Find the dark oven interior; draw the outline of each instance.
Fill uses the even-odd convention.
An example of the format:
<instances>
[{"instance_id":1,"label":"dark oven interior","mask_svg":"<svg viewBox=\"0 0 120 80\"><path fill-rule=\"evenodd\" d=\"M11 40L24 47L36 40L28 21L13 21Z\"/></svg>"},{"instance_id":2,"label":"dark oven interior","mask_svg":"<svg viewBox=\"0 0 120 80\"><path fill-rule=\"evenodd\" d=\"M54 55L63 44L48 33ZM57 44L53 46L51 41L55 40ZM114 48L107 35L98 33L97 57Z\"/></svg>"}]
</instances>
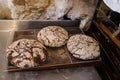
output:
<instances>
[{"instance_id":1,"label":"dark oven interior","mask_svg":"<svg viewBox=\"0 0 120 80\"><path fill-rule=\"evenodd\" d=\"M100 74L100 75L104 76L106 74L105 73L106 73L107 76L109 76L109 79L105 78L105 80L120 80L120 13L115 12L110 9L105 5L103 1L100 0L96 9L96 12L94 18L92 22L91 28L87 31L86 30L86 34L90 34L98 40L103 51L101 52L102 60L103 60L102 63L101 67L97 67L97 69ZM101 68L103 68L102 70L105 71L104 73L101 71Z\"/></svg>"}]
</instances>

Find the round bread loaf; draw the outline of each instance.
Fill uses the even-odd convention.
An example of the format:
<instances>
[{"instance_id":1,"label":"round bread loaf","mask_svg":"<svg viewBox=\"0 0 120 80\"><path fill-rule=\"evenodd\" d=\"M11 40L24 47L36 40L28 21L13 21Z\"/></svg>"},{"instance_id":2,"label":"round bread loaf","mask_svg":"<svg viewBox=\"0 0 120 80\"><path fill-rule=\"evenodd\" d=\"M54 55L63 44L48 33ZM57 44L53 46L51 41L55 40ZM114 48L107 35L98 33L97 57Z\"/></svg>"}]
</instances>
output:
<instances>
[{"instance_id":1,"label":"round bread loaf","mask_svg":"<svg viewBox=\"0 0 120 80\"><path fill-rule=\"evenodd\" d=\"M53 47L59 47L63 45L65 45L66 41L67 43L68 37L68 32L63 28L59 26L49 26L44 28L39 31L37 36L38 40L43 40L43 41L46 46Z\"/></svg>"},{"instance_id":2,"label":"round bread loaf","mask_svg":"<svg viewBox=\"0 0 120 80\"><path fill-rule=\"evenodd\" d=\"M76 58L85 60L97 58L100 54L100 50L98 42L96 40L89 36L81 34L77 34L72 36L71 36L68 41L67 43L67 47L71 54Z\"/></svg>"},{"instance_id":3,"label":"round bread loaf","mask_svg":"<svg viewBox=\"0 0 120 80\"><path fill-rule=\"evenodd\" d=\"M18 67L23 68L34 67L39 65L46 60L46 49L43 44L36 40L32 39L20 39L14 42L8 47L6 51L7 53L7 57L9 62L15 66Z\"/></svg>"}]
</instances>

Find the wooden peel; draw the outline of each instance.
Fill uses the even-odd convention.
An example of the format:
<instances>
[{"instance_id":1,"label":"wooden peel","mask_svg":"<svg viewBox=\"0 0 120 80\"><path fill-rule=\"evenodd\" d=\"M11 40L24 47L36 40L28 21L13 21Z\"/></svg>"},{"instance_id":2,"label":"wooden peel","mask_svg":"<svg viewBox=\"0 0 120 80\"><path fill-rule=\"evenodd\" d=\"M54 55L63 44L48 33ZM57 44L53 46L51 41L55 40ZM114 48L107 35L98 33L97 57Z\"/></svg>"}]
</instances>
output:
<instances>
[{"instance_id":1,"label":"wooden peel","mask_svg":"<svg viewBox=\"0 0 120 80\"><path fill-rule=\"evenodd\" d=\"M99 23L100 28L104 31L113 42L120 48L120 40L119 40L115 37L111 36L113 35L110 31L103 23Z\"/></svg>"}]
</instances>

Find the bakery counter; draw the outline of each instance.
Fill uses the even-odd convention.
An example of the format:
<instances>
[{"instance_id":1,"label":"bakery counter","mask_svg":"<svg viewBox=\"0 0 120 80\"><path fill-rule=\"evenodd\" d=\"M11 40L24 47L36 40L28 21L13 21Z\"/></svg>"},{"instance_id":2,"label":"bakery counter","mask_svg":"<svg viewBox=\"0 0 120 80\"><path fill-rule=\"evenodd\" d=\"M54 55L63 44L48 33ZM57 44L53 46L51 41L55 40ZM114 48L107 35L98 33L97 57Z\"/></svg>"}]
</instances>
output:
<instances>
[{"instance_id":1,"label":"bakery counter","mask_svg":"<svg viewBox=\"0 0 120 80\"><path fill-rule=\"evenodd\" d=\"M78 67L78 66L73 68L59 69L48 70L36 71L38 70L32 71L24 71L8 72L7 68L8 66L7 60L6 57L6 53L5 51L9 41L11 33L10 32L15 30L30 29L37 29L41 27L41 26L56 25L60 25L60 26L62 25L66 27L70 26L75 27L73 26L77 26L79 25L79 21L66 21L61 23L61 21L57 22L51 22L41 21L43 22L35 21L28 21L30 22L26 21L0 21L0 64L1 62L0 67L0 80L49 80L47 79L52 80L101 80L101 78L97 71L95 67L91 66L87 67L88 66L84 67ZM50 24L45 24L48 23Z\"/></svg>"}]
</instances>

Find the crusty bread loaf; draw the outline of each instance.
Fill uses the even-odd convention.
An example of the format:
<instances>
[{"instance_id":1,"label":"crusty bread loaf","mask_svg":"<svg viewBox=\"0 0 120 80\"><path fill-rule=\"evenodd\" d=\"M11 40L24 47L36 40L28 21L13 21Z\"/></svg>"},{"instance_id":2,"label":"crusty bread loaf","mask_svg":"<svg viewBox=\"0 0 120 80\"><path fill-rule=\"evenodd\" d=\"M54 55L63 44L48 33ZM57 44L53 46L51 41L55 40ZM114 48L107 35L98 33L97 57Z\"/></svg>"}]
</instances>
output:
<instances>
[{"instance_id":1,"label":"crusty bread loaf","mask_svg":"<svg viewBox=\"0 0 120 80\"><path fill-rule=\"evenodd\" d=\"M12 64L17 67L23 68L30 67L34 67L39 65L46 60L46 49L43 45L43 44L36 40L32 39L20 39L14 42L8 47L6 51L7 53L8 61Z\"/></svg>"},{"instance_id":2,"label":"crusty bread loaf","mask_svg":"<svg viewBox=\"0 0 120 80\"><path fill-rule=\"evenodd\" d=\"M28 20L32 20L39 19L45 9L50 5L50 1L48 0L8 0L8 6L11 11L11 15L13 19L17 19L24 20L22 19Z\"/></svg>"},{"instance_id":3,"label":"crusty bread loaf","mask_svg":"<svg viewBox=\"0 0 120 80\"><path fill-rule=\"evenodd\" d=\"M8 0L9 9L11 10L11 15L13 19L26 20L39 20L37 19L42 20L57 20L65 15L69 10L72 6L71 4L71 0Z\"/></svg>"},{"instance_id":4,"label":"crusty bread loaf","mask_svg":"<svg viewBox=\"0 0 120 80\"><path fill-rule=\"evenodd\" d=\"M63 28L59 26L49 26L44 28L39 31L37 36L38 40L41 40L39 41L43 40L43 41L46 46L53 47L58 47L62 46L66 44L68 39L68 32Z\"/></svg>"},{"instance_id":5,"label":"crusty bread loaf","mask_svg":"<svg viewBox=\"0 0 120 80\"><path fill-rule=\"evenodd\" d=\"M92 59L96 58L100 56L100 50L98 42L93 38L89 36L81 34L78 34L71 36L68 41L67 43L67 47L71 54L76 58L85 60Z\"/></svg>"}]
</instances>

